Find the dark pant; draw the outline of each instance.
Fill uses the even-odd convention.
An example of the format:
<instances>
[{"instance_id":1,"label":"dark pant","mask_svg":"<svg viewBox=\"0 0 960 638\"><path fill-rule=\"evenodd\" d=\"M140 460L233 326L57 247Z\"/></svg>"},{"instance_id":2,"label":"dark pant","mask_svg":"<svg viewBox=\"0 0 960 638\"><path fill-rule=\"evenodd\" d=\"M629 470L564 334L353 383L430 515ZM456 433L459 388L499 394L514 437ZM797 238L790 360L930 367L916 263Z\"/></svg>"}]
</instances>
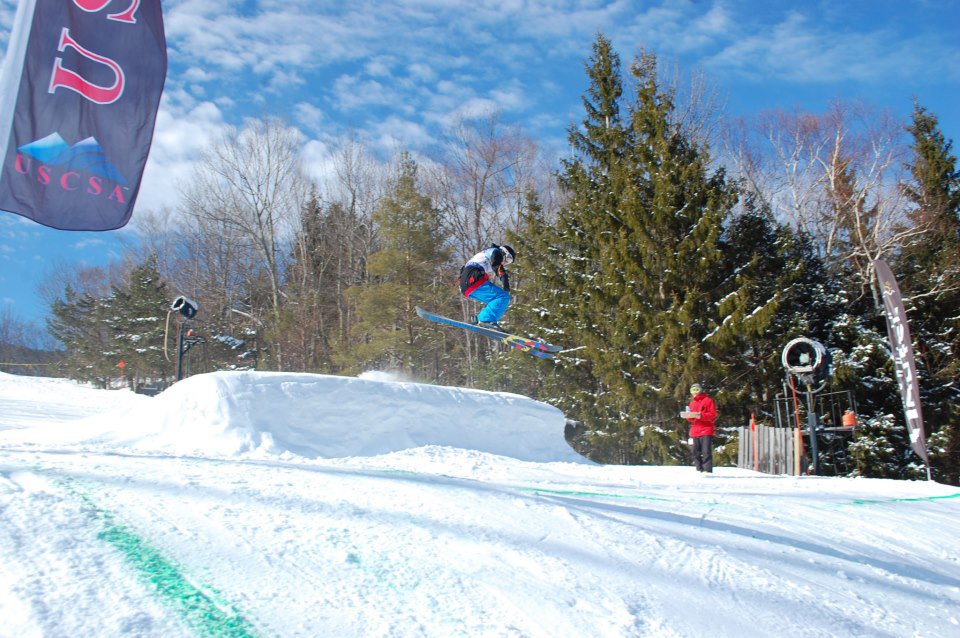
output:
<instances>
[{"instance_id":1,"label":"dark pant","mask_svg":"<svg viewBox=\"0 0 960 638\"><path fill-rule=\"evenodd\" d=\"M693 452L694 464L697 471L712 472L713 467L712 450L712 435L693 437Z\"/></svg>"}]
</instances>

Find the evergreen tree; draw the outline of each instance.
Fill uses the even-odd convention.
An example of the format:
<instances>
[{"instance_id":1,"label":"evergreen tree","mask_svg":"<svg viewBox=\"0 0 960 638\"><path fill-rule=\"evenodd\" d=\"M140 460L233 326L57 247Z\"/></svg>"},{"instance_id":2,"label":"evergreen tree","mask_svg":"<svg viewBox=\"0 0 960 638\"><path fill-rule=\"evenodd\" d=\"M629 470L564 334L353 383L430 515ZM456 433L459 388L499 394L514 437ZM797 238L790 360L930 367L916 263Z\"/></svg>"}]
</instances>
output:
<instances>
[{"instance_id":1,"label":"evergreen tree","mask_svg":"<svg viewBox=\"0 0 960 638\"><path fill-rule=\"evenodd\" d=\"M709 154L675 123L672 92L659 87L655 55L643 54L630 70L636 97L623 119L621 100L624 93L617 56L602 34L596 40L587 69L590 85L583 99L586 115L581 127L569 131L573 156L564 163L560 181L570 199L548 231L538 220L529 220L540 243L538 284L560 292L554 299L543 293L540 314L545 334L562 327L565 341L582 347L571 360L557 365L567 387L577 388L566 398L565 412L594 432L589 438L594 449L605 448L601 460L667 464L685 458L683 423L677 417L691 382L715 383L720 379L703 340L716 326L716 305L723 258L718 246L723 224L737 197L721 171L711 171Z\"/></svg>"},{"instance_id":2,"label":"evergreen tree","mask_svg":"<svg viewBox=\"0 0 960 638\"><path fill-rule=\"evenodd\" d=\"M568 323L573 315L571 308L575 299L570 298L569 275L566 267L564 243L554 221L548 218L535 192L527 191L518 229L507 234L508 243L517 250L518 259L509 271L513 298L510 309L510 322L525 331L547 341L565 345L573 343ZM588 365L582 365L573 357L562 357L550 363L528 357L507 357L509 363L495 379L510 379L509 390L550 402L565 411L575 404L569 397L582 392L588 393L593 384ZM489 389L507 389L506 385L493 385Z\"/></svg>"},{"instance_id":3,"label":"evergreen tree","mask_svg":"<svg viewBox=\"0 0 960 638\"><path fill-rule=\"evenodd\" d=\"M904 452L910 445L905 433L903 424L896 422L895 412L885 412L859 420L856 439L849 444L849 452L855 467L852 475L873 478L920 479L925 475L922 467L918 467L905 457Z\"/></svg>"},{"instance_id":4,"label":"evergreen tree","mask_svg":"<svg viewBox=\"0 0 960 638\"><path fill-rule=\"evenodd\" d=\"M371 255L367 265L368 281L352 290L351 297L355 302L359 320L352 331L355 341L350 351L341 353L341 362L354 372L370 365L433 379L439 376L439 360L442 350L442 342L435 339L436 329L417 317L414 306L438 307L443 297L449 295L448 252L444 247L440 215L430 198L421 191L417 176L417 163L405 152L399 159L398 174L392 190L374 213L374 222L378 225L383 247Z\"/></svg>"},{"instance_id":5,"label":"evergreen tree","mask_svg":"<svg viewBox=\"0 0 960 638\"><path fill-rule=\"evenodd\" d=\"M872 299L847 292L817 255L809 238L777 224L765 211L750 210L749 197L747 211L731 221L724 237L723 249L729 262L723 272L733 273L720 306L721 326L710 339L719 348L712 353L727 372L720 398L721 403L760 409L759 419L774 400L771 391L787 381L781 358L782 349L792 338L807 337L820 342L830 351L833 375L823 391L851 390L861 418L857 439L849 448L857 475L876 477L906 477L916 475L905 452L909 446L904 431L890 427L893 411L899 409L895 378L886 353L888 346L885 330L872 309ZM788 405L792 405L794 390L803 410L803 388L786 385ZM741 414L740 423L745 423L749 415Z\"/></svg>"},{"instance_id":6,"label":"evergreen tree","mask_svg":"<svg viewBox=\"0 0 960 638\"><path fill-rule=\"evenodd\" d=\"M164 355L166 331L166 318L171 299L169 291L158 270L157 259L155 254L131 270L128 283L123 287L114 287L110 302L113 312L107 322L112 329L115 348L125 364L124 372L131 381L137 384L143 381L163 381L169 376L171 368Z\"/></svg>"},{"instance_id":7,"label":"evergreen tree","mask_svg":"<svg viewBox=\"0 0 960 638\"><path fill-rule=\"evenodd\" d=\"M707 336L716 329L720 286L725 277L719 239L737 196L734 188L727 184L723 169L711 171L709 153L673 121L673 94L658 85L656 56L644 53L633 67L637 96L631 116L633 137L624 205L619 213L624 224L612 238L610 257L601 268L619 298L609 342L617 354L624 391L634 413L649 414L673 424L638 442L647 462L664 462L670 458L681 459L687 452L678 446L684 426L677 426L676 409L686 401L690 384L696 381L716 388L722 379ZM612 368L606 372L612 383L617 371Z\"/></svg>"},{"instance_id":8,"label":"evergreen tree","mask_svg":"<svg viewBox=\"0 0 960 638\"><path fill-rule=\"evenodd\" d=\"M107 321L111 315L110 299L89 294L77 294L68 286L62 299L55 300L47 326L51 334L63 344L65 353L58 367L63 375L78 381L95 383L102 388L109 388L110 380L119 374L118 364L120 360L110 327Z\"/></svg>"},{"instance_id":9,"label":"evergreen tree","mask_svg":"<svg viewBox=\"0 0 960 638\"><path fill-rule=\"evenodd\" d=\"M725 263L720 271L729 275L721 285L722 298L719 305L720 325L707 339L713 346L712 354L724 374L717 400L729 406L743 406L744 410L771 405L774 398L771 391L781 385L785 374L781 359L783 347L794 337L809 337L830 346L829 331L832 320L842 311L842 302L835 284L830 280L809 239L776 222L768 209L756 209L753 198L747 194L743 213L732 219L725 230L721 245ZM750 415L745 412L739 416L738 426L746 423Z\"/></svg>"},{"instance_id":10,"label":"evergreen tree","mask_svg":"<svg viewBox=\"0 0 960 638\"><path fill-rule=\"evenodd\" d=\"M902 409L897 382L889 352L890 345L882 318L876 314L872 299L843 290L841 296L845 301L845 308L837 314L832 322L828 340L833 358L833 383L838 387L852 390L859 418L857 437L851 444L849 449L856 467L855 475L871 477L921 478L911 457L909 442L905 426L891 427L895 415L902 419Z\"/></svg>"},{"instance_id":11,"label":"evergreen tree","mask_svg":"<svg viewBox=\"0 0 960 638\"><path fill-rule=\"evenodd\" d=\"M620 208L622 167L630 151L630 131L621 117L623 89L619 57L607 39L598 34L586 70L590 83L583 97L585 116L580 127L571 127L568 137L574 155L563 162L560 182L569 199L554 221L543 219L538 210L529 207L524 221L526 241L520 242L517 248L526 256L522 263L537 264L530 277L538 292L538 305L531 312L536 331L547 338L557 333L568 343L582 347L574 355L557 360L553 402L570 418L584 426L596 443L609 441L611 437L606 434L625 414L609 398L611 387L598 371L598 363L602 363L606 346L605 334L596 324L596 319L616 306L615 292L606 289L598 276L600 263L606 258L599 238L610 237L618 225L614 214ZM617 439L606 453L595 448L590 457L602 461L621 459L632 460L632 446L637 435L635 426L630 436Z\"/></svg>"}]
</instances>

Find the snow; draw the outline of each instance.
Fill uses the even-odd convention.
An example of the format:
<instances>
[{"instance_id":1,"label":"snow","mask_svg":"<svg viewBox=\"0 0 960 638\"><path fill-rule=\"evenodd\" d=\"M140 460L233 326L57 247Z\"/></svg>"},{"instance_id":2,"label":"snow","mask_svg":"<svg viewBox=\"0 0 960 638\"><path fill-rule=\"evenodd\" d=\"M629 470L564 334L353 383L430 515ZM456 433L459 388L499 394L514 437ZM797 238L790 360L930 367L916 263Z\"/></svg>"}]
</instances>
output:
<instances>
[{"instance_id":1,"label":"snow","mask_svg":"<svg viewBox=\"0 0 960 638\"><path fill-rule=\"evenodd\" d=\"M366 379L286 373L229 372L198 375L184 380L151 400L136 401L105 416L8 436L6 440L53 445L66 442L83 445L87 449L173 455L283 457L330 458L379 455L426 445L454 446L531 461L585 461L563 441L565 418L558 409L521 396L411 383L382 381L376 375Z\"/></svg>"},{"instance_id":2,"label":"snow","mask_svg":"<svg viewBox=\"0 0 960 638\"><path fill-rule=\"evenodd\" d=\"M0 636L530 636L534 637L633 636L960 636L960 489L929 482L770 476L733 468L699 476L691 467L628 467L595 465L576 455L563 440L564 417L557 409L520 396L409 383L378 375L353 378L297 374L239 372L192 376L155 397L87 388L67 381L0 375Z\"/></svg>"}]
</instances>

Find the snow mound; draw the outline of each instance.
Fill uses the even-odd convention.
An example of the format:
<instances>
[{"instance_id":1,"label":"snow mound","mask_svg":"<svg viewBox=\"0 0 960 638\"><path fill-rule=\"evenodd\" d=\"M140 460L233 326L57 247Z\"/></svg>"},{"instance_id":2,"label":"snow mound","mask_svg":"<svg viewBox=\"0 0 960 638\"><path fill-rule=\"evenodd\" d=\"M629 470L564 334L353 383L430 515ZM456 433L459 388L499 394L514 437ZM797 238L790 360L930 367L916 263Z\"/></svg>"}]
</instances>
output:
<instances>
[{"instance_id":1,"label":"snow mound","mask_svg":"<svg viewBox=\"0 0 960 638\"><path fill-rule=\"evenodd\" d=\"M326 458L379 455L428 445L456 447L537 462L584 461L564 440L565 417L558 409L523 396L422 384L309 374L254 372L220 372L189 377L153 398L126 409L80 423L69 423L69 439L75 444L152 453L206 456L297 456L311 458ZM66 425L48 433L63 445Z\"/></svg>"}]
</instances>

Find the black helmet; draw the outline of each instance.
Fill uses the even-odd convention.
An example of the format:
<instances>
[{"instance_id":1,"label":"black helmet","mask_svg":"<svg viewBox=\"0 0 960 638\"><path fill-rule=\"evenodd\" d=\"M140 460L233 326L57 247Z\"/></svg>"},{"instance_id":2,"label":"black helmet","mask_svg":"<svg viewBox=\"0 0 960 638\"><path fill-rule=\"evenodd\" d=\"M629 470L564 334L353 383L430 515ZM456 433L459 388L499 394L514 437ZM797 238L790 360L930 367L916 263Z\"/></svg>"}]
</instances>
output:
<instances>
[{"instance_id":1,"label":"black helmet","mask_svg":"<svg viewBox=\"0 0 960 638\"><path fill-rule=\"evenodd\" d=\"M509 246L505 245L500 247L504 258L503 263L508 265L514 261L516 254L514 249Z\"/></svg>"}]
</instances>

